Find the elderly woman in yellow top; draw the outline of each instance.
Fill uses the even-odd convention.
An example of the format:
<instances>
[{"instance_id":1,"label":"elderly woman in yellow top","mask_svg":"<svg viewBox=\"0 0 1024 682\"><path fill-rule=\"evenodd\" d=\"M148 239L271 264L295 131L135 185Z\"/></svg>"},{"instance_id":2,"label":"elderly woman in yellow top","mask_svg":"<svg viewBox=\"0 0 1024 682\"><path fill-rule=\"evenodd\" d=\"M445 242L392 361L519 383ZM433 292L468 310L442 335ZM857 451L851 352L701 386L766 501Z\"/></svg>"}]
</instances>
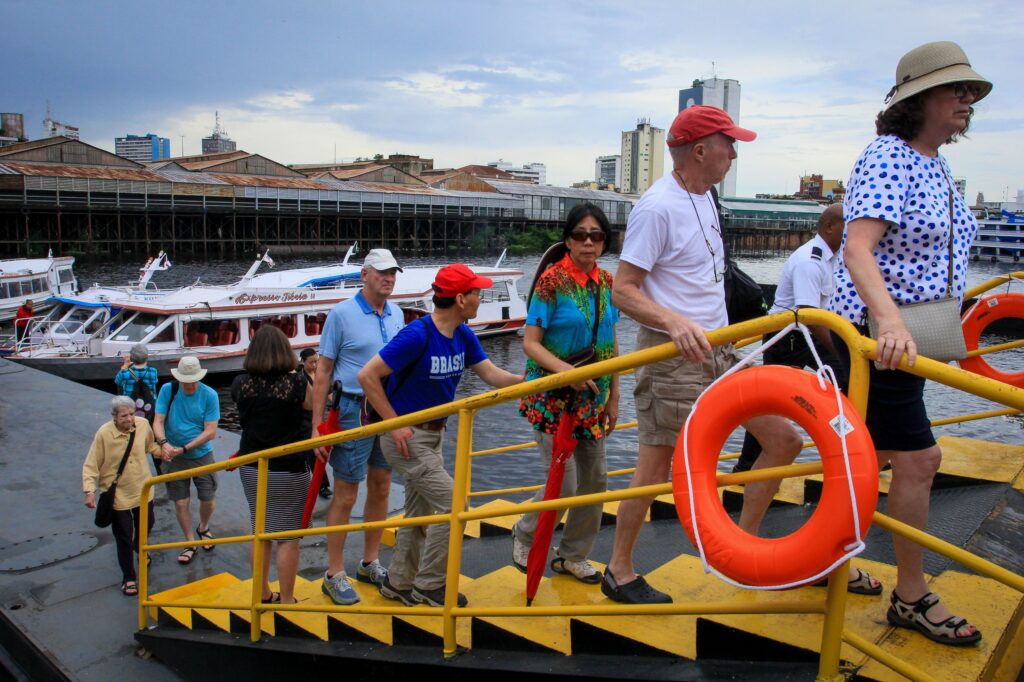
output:
<instances>
[{"instance_id":1,"label":"elderly woman in yellow top","mask_svg":"<svg viewBox=\"0 0 1024 682\"><path fill-rule=\"evenodd\" d=\"M138 553L140 514L140 497L142 486L151 473L146 453L159 454L160 450L148 421L143 417L136 417L134 400L125 396L116 396L111 403L112 420L98 429L83 466L82 475L85 507L96 507L96 489L106 490L114 480L121 461L125 454L131 434L135 434L130 453L116 488L112 529L116 544L118 562L122 572L121 591L126 596L135 596L138 592L134 552ZM151 488L148 503L148 530L152 530L154 520L153 493Z\"/></svg>"}]
</instances>

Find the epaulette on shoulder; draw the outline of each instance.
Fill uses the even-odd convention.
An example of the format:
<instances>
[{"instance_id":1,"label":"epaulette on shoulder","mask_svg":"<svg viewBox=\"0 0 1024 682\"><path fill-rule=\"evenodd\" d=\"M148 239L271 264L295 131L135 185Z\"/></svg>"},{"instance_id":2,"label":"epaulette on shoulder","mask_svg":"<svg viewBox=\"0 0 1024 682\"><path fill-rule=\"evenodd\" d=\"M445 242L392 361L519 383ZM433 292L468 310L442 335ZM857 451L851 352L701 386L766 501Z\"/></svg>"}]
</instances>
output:
<instances>
[{"instance_id":1,"label":"epaulette on shoulder","mask_svg":"<svg viewBox=\"0 0 1024 682\"><path fill-rule=\"evenodd\" d=\"M822 260L823 252L821 248L817 246L813 246L811 250L811 259L816 260Z\"/></svg>"}]
</instances>

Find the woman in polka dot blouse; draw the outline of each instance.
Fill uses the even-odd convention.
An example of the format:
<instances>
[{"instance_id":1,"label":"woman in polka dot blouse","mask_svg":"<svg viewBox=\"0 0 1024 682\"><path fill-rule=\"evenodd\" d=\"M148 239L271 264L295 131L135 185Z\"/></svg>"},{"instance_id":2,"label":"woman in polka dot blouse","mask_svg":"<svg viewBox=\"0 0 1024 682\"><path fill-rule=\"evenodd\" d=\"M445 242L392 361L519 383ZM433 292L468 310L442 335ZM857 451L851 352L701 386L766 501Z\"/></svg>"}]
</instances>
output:
<instances>
[{"instance_id":1,"label":"woman in polka dot blouse","mask_svg":"<svg viewBox=\"0 0 1024 682\"><path fill-rule=\"evenodd\" d=\"M924 379L894 369L905 352L910 365L916 360L917 348L901 317L900 305L945 297L948 286L962 300L965 288L969 249L978 228L974 218L952 181L952 174L938 148L956 141L967 132L975 104L990 92L992 85L972 69L961 47L949 41L924 44L903 56L896 70L896 81L876 119L877 138L868 145L855 164L844 201L846 228L830 309L858 325L865 325L868 307L879 322L878 361L886 370L871 369L867 423L876 446L880 463L891 462L893 469L888 511L896 518L919 529L926 528L931 485L942 456L931 431L923 400ZM921 546L894 535L898 574L887 616L891 624L916 629L929 638L945 644L964 645L980 641L981 633L964 619L955 616L927 589ZM949 276L949 241L952 233L952 282ZM953 198L951 231L950 194Z\"/></svg>"}]
</instances>

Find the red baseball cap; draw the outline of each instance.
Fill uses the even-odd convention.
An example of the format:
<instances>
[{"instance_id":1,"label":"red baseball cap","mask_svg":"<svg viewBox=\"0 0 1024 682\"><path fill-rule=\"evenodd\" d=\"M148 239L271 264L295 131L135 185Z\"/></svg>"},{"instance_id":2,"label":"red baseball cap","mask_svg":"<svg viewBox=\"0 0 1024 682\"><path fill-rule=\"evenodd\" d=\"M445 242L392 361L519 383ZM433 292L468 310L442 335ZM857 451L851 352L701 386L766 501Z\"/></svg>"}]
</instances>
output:
<instances>
[{"instance_id":1,"label":"red baseball cap","mask_svg":"<svg viewBox=\"0 0 1024 682\"><path fill-rule=\"evenodd\" d=\"M463 264L451 264L441 268L435 277L432 287L438 296L444 298L453 298L459 294L464 294L473 289L486 289L493 286L493 279L477 275L467 266Z\"/></svg>"},{"instance_id":2,"label":"red baseball cap","mask_svg":"<svg viewBox=\"0 0 1024 682\"><path fill-rule=\"evenodd\" d=\"M671 138L667 142L667 146L672 147L688 144L713 134L720 132L734 139L746 142L753 141L758 135L753 131L739 127L724 110L717 107L702 105L694 105L685 109L678 114L671 125L669 131Z\"/></svg>"}]
</instances>

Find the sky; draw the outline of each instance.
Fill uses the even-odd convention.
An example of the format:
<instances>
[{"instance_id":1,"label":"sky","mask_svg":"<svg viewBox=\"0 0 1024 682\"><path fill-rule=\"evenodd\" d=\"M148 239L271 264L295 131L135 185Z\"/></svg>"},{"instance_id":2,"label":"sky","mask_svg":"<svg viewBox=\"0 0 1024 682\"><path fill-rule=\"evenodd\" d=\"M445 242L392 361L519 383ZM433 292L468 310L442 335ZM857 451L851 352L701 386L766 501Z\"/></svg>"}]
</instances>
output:
<instances>
[{"instance_id":1,"label":"sky","mask_svg":"<svg viewBox=\"0 0 1024 682\"><path fill-rule=\"evenodd\" d=\"M117 136L152 132L172 140L172 154L198 154L219 110L221 125L242 149L285 163L317 163L399 153L428 157L440 168L495 161L546 163L550 185L593 179L596 156L620 153L621 131L634 129L639 117L666 129L677 112L679 90L713 73L742 83L740 124L759 132L756 142L739 144L737 194L796 192L800 175L814 173L846 181L856 157L874 135L873 119L893 81L898 58L920 43L952 39L964 48L976 70L995 84L992 93L978 105L968 140L942 148L956 175L966 177L970 201L981 191L990 202L1024 189L1024 86L1024 2L729 2L672 2L444 1L144 1L0 0L5 35L0 44L0 111L24 113L27 137L40 137L48 101L54 118L80 128L83 141L112 151Z\"/></svg>"}]
</instances>

